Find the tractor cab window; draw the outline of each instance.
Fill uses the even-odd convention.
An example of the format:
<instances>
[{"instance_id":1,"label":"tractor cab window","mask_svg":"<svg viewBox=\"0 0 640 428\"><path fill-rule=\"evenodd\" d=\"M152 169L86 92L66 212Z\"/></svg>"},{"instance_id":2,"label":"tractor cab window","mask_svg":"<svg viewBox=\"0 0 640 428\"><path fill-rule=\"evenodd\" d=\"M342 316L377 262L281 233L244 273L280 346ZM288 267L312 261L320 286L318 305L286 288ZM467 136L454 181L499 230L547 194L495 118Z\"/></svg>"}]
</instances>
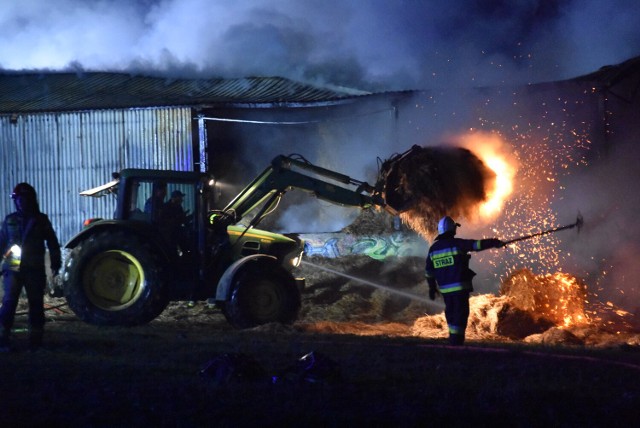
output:
<instances>
[{"instance_id":1,"label":"tractor cab window","mask_svg":"<svg viewBox=\"0 0 640 428\"><path fill-rule=\"evenodd\" d=\"M151 215L152 205L147 203L148 197L153 193L152 188L154 183L146 181L133 181L130 188L129 203L129 211L123 214L129 219L136 220L151 221Z\"/></svg>"},{"instance_id":2,"label":"tractor cab window","mask_svg":"<svg viewBox=\"0 0 640 428\"><path fill-rule=\"evenodd\" d=\"M172 247L176 246L181 254L186 252L195 247L196 225L193 214L196 210L196 183L191 183L164 181L137 180L132 183L130 199L131 203L128 218L151 222L157 227L160 234Z\"/></svg>"},{"instance_id":3,"label":"tractor cab window","mask_svg":"<svg viewBox=\"0 0 640 428\"><path fill-rule=\"evenodd\" d=\"M129 213L128 219L135 215L140 219L151 221L158 221L162 211L168 207L173 208L175 212L179 212L178 207L188 214L193 213L196 201L195 196L195 184L189 183L155 182L151 181L137 180L132 184L131 189Z\"/></svg>"},{"instance_id":4,"label":"tractor cab window","mask_svg":"<svg viewBox=\"0 0 640 428\"><path fill-rule=\"evenodd\" d=\"M167 200L167 183L163 182L141 181L133 181L131 188L130 202L128 218L152 222L157 220L160 212Z\"/></svg>"}]
</instances>

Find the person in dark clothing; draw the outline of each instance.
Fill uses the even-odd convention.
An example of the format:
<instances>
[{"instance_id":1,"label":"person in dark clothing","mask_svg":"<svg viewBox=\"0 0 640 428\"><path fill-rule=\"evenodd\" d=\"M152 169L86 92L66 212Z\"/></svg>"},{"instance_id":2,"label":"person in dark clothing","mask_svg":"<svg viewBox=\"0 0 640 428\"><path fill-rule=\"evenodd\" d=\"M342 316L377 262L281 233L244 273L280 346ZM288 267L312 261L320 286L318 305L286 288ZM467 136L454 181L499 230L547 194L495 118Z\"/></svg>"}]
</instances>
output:
<instances>
[{"instance_id":1,"label":"person in dark clothing","mask_svg":"<svg viewBox=\"0 0 640 428\"><path fill-rule=\"evenodd\" d=\"M175 190L171 193L169 201L164 204L163 211L163 219L169 219L175 224L179 226L184 226L187 222L187 213L182 206L185 194L178 190Z\"/></svg>"},{"instance_id":2,"label":"person in dark clothing","mask_svg":"<svg viewBox=\"0 0 640 428\"><path fill-rule=\"evenodd\" d=\"M499 239L483 239L479 240L455 238L456 231L460 224L456 223L451 217L447 216L441 219L438 224L438 235L429 250L426 262L425 274L429 287L429 298L434 301L438 293L442 295L445 302L445 314L449 331L449 343L453 345L462 345L465 339L465 335L469 314L469 295L473 291L472 278L476 275L469 267L470 256L469 252L501 247L505 244Z\"/></svg>"},{"instance_id":3,"label":"person in dark clothing","mask_svg":"<svg viewBox=\"0 0 640 428\"><path fill-rule=\"evenodd\" d=\"M61 266L61 254L58 239L47 215L40 212L35 189L27 183L20 183L14 189L11 195L16 207L16 212L9 214L5 219L0 230L0 250L3 256L1 268L2 272L4 293L0 310L0 351L9 351L10 335L21 291L24 286L28 300L29 347L36 350L42 343L45 320L44 311L44 293L46 286L45 257L45 243L49 252L51 273L56 276Z\"/></svg>"},{"instance_id":4,"label":"person in dark clothing","mask_svg":"<svg viewBox=\"0 0 640 428\"><path fill-rule=\"evenodd\" d=\"M165 203L165 199L167 195L167 182L158 182L154 183L152 196L147 199L144 206L144 213L148 215L151 221L157 222L159 214L163 208Z\"/></svg>"},{"instance_id":5,"label":"person in dark clothing","mask_svg":"<svg viewBox=\"0 0 640 428\"><path fill-rule=\"evenodd\" d=\"M178 245L183 252L188 251L190 246L188 244L186 227L188 222L188 215L182 206L185 194L178 190L174 190L171 194L169 200L163 206L158 217L159 228L170 243Z\"/></svg>"}]
</instances>

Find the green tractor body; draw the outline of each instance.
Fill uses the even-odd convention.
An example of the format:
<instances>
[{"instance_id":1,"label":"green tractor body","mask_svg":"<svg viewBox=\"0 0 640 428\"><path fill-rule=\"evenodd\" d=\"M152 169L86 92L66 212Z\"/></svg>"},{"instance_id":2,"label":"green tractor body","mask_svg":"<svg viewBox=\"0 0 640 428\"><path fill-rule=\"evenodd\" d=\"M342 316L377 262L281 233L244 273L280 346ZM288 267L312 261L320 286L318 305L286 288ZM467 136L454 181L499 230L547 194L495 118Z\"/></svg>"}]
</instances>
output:
<instances>
[{"instance_id":1,"label":"green tractor body","mask_svg":"<svg viewBox=\"0 0 640 428\"><path fill-rule=\"evenodd\" d=\"M215 187L210 176L203 173L136 169L124 169L117 180L89 195L115 194L117 202L113 219L98 219L92 221L65 245L68 250L63 277L63 292L72 310L84 321L100 325L135 325L147 323L157 317L171 301L210 301L220 307L231 324L241 329L272 322L290 323L296 319L300 304L300 290L304 280L294 278L291 271L300 261L304 245L296 238L235 224L213 227L208 214L215 209Z\"/></svg>"}]
</instances>

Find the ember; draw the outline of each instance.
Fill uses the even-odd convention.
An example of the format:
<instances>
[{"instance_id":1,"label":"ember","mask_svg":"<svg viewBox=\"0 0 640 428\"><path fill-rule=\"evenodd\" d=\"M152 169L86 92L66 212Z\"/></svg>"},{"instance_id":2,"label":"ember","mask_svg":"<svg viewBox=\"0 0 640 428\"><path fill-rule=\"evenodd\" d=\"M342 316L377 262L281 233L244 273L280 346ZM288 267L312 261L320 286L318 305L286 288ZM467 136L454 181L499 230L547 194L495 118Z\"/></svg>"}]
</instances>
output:
<instances>
[{"instance_id":1,"label":"ember","mask_svg":"<svg viewBox=\"0 0 640 428\"><path fill-rule=\"evenodd\" d=\"M585 312L585 304L587 296L586 286L576 278L568 274L559 272L554 274L536 275L527 269L521 269L514 272L501 283L500 294L509 296L511 305L521 310L532 313L539 318L544 318L559 326L567 327L571 325L579 325L588 323L589 321Z\"/></svg>"},{"instance_id":2,"label":"ember","mask_svg":"<svg viewBox=\"0 0 640 428\"><path fill-rule=\"evenodd\" d=\"M559 273L552 275L536 275L525 268L513 273L501 283L500 297L489 294L474 296L470 299L470 316L466 335L472 340L521 340L535 334L540 334L554 327L565 328L587 326L590 321L585 312L586 294L586 286L570 275ZM412 329L413 334L422 337L442 337L446 335L446 325L443 314L418 318Z\"/></svg>"},{"instance_id":3,"label":"ember","mask_svg":"<svg viewBox=\"0 0 640 428\"><path fill-rule=\"evenodd\" d=\"M525 268L514 272L502 282L499 296L488 294L472 296L470 300L470 313L467 336L470 340L497 341L522 340L531 343L543 343L584 344L602 346L614 343L637 343L639 327L632 314L623 311L611 304L591 303L587 300L589 295L585 284L569 274L561 273L537 275ZM446 322L443 313L418 318L414 323L411 330L413 335L428 338L443 338L447 336Z\"/></svg>"}]
</instances>

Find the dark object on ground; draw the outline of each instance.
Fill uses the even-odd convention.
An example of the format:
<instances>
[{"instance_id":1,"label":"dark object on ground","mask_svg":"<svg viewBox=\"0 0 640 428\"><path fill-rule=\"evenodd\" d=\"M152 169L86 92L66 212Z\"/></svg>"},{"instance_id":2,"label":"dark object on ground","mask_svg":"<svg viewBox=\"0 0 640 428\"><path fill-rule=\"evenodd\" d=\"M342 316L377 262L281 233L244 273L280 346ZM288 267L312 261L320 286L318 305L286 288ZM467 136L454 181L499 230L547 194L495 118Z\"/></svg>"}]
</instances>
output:
<instances>
[{"instance_id":1,"label":"dark object on ground","mask_svg":"<svg viewBox=\"0 0 640 428\"><path fill-rule=\"evenodd\" d=\"M272 380L274 384L289 383L331 384L340 381L342 377L339 365L332 359L321 353L312 351L304 355L296 361L296 363L284 370L282 374L278 376L274 376Z\"/></svg>"},{"instance_id":2,"label":"dark object on ground","mask_svg":"<svg viewBox=\"0 0 640 428\"><path fill-rule=\"evenodd\" d=\"M223 385L232 382L253 382L267 380L266 372L262 366L252 357L241 353L226 353L207 362L199 372L200 376L204 378L213 379L216 384Z\"/></svg>"}]
</instances>

